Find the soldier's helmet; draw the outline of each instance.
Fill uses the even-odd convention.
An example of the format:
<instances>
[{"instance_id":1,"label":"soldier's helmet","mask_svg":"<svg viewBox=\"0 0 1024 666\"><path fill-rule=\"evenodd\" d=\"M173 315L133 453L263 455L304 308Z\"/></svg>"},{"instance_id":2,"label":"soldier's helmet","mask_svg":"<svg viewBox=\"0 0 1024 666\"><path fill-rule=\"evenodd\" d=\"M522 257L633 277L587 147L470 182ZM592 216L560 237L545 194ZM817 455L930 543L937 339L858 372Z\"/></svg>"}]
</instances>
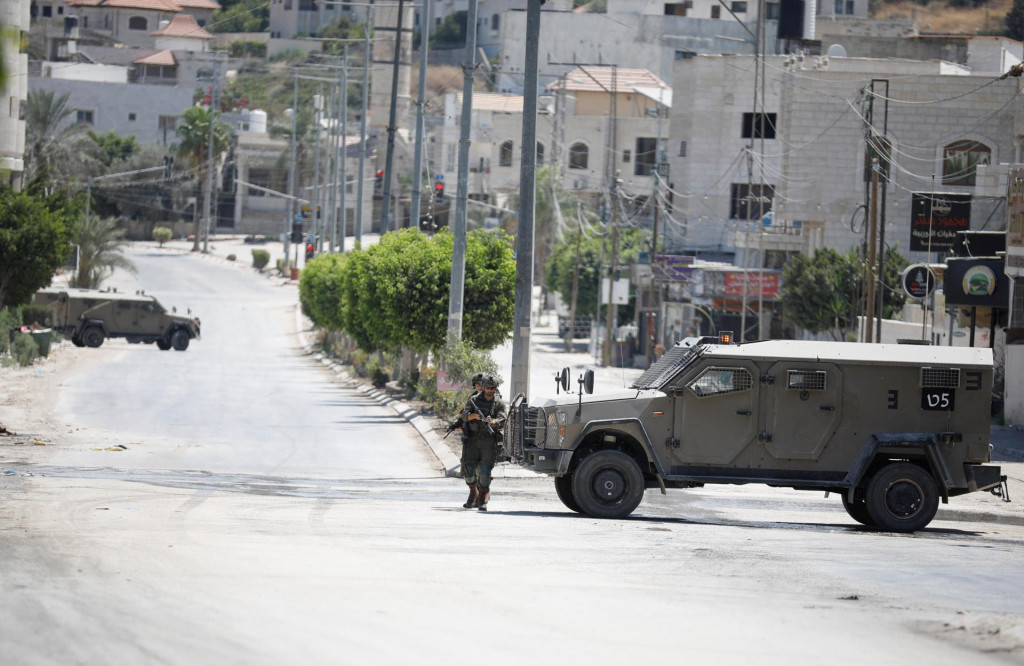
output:
<instances>
[{"instance_id":1,"label":"soldier's helmet","mask_svg":"<svg viewBox=\"0 0 1024 666\"><path fill-rule=\"evenodd\" d=\"M484 373L478 373L473 376L471 380L471 384L475 386L476 384L481 383L484 377Z\"/></svg>"},{"instance_id":2,"label":"soldier's helmet","mask_svg":"<svg viewBox=\"0 0 1024 666\"><path fill-rule=\"evenodd\" d=\"M482 378L482 384L484 388L491 388L496 389L498 385L497 381L492 375L487 375Z\"/></svg>"}]
</instances>

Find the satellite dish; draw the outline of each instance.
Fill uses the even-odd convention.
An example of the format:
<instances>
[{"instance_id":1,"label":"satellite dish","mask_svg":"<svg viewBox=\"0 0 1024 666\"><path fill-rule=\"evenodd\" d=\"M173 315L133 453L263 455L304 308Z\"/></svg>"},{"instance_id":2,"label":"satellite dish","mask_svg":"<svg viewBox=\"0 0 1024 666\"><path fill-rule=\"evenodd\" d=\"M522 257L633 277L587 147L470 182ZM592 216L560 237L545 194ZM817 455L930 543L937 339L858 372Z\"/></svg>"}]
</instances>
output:
<instances>
[{"instance_id":1,"label":"satellite dish","mask_svg":"<svg viewBox=\"0 0 1024 666\"><path fill-rule=\"evenodd\" d=\"M829 57L836 57L843 58L847 57L847 53L845 47L839 44L832 44L827 48L826 55Z\"/></svg>"}]
</instances>

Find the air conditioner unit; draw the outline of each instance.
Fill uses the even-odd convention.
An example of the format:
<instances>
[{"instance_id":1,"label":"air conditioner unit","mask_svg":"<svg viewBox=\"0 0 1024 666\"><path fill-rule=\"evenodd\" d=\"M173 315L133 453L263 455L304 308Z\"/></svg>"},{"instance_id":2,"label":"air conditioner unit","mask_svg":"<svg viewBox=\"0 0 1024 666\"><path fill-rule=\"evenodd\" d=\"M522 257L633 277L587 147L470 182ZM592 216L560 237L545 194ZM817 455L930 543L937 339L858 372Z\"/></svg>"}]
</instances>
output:
<instances>
[{"instance_id":1,"label":"air conditioner unit","mask_svg":"<svg viewBox=\"0 0 1024 666\"><path fill-rule=\"evenodd\" d=\"M555 111L555 100L554 96L546 95L538 96L537 101L538 108L537 112L541 114L553 114Z\"/></svg>"}]
</instances>

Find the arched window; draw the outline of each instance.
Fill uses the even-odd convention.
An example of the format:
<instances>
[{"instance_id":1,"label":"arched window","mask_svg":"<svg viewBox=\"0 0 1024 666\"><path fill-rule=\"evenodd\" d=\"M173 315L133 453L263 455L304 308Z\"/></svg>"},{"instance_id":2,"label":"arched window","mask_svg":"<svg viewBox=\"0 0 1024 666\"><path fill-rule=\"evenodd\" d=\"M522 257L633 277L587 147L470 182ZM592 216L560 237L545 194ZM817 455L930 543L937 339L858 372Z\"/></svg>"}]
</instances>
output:
<instances>
[{"instance_id":1,"label":"arched window","mask_svg":"<svg viewBox=\"0 0 1024 666\"><path fill-rule=\"evenodd\" d=\"M541 142L537 142L536 147L536 163L539 165L544 164L545 158L545 147Z\"/></svg>"},{"instance_id":2,"label":"arched window","mask_svg":"<svg viewBox=\"0 0 1024 666\"><path fill-rule=\"evenodd\" d=\"M980 164L989 164L991 160L991 150L982 143L967 140L950 143L944 148L943 157L943 174L942 181L943 185L966 186L974 186L976 182L976 167Z\"/></svg>"},{"instance_id":3,"label":"arched window","mask_svg":"<svg viewBox=\"0 0 1024 666\"><path fill-rule=\"evenodd\" d=\"M513 158L513 142L509 140L502 143L500 147L499 158L499 166L507 167L512 166Z\"/></svg>"},{"instance_id":4,"label":"arched window","mask_svg":"<svg viewBox=\"0 0 1024 666\"><path fill-rule=\"evenodd\" d=\"M582 141L572 144L569 150L569 169L588 169L588 163L589 149Z\"/></svg>"},{"instance_id":5,"label":"arched window","mask_svg":"<svg viewBox=\"0 0 1024 666\"><path fill-rule=\"evenodd\" d=\"M496 32L499 28L500 24L500 15L496 13L492 15L491 24L491 30Z\"/></svg>"},{"instance_id":6,"label":"arched window","mask_svg":"<svg viewBox=\"0 0 1024 666\"><path fill-rule=\"evenodd\" d=\"M148 20L146 17L138 16L133 16L129 18L128 25L129 30L148 30Z\"/></svg>"}]
</instances>

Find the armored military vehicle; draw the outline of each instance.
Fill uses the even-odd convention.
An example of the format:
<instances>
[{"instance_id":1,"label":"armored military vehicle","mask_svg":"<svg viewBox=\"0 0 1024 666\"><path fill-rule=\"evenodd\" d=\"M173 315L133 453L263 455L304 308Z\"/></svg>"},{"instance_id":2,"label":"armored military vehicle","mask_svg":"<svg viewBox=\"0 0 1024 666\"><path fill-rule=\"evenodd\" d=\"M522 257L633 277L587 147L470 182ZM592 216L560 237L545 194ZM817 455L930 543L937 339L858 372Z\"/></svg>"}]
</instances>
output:
<instances>
[{"instance_id":1,"label":"armored military vehicle","mask_svg":"<svg viewBox=\"0 0 1024 666\"><path fill-rule=\"evenodd\" d=\"M54 328L69 337L75 345L82 347L100 347L106 338L123 337L132 343L155 343L162 350L174 349L180 351L186 350L191 340L200 338L200 319L168 312L154 297L140 293L132 294L97 290L70 288L46 288L34 294L33 303L54 308Z\"/></svg>"},{"instance_id":2,"label":"armored military vehicle","mask_svg":"<svg viewBox=\"0 0 1024 666\"><path fill-rule=\"evenodd\" d=\"M637 509L646 488L690 488L711 484L761 484L837 494L854 521L888 531L911 532L924 528L935 516L939 501L977 490L999 490L1005 481L999 466L985 465L990 459L989 427L993 366L990 349L902 345L785 341L728 344L709 337L681 341L633 383L631 389L606 395L583 395L593 376L581 378L579 396L563 395L528 404L520 394L512 402L503 445L519 465L553 476L557 495L569 509L595 517L622 518ZM564 370L558 383L568 389L568 373Z\"/></svg>"}]
</instances>

